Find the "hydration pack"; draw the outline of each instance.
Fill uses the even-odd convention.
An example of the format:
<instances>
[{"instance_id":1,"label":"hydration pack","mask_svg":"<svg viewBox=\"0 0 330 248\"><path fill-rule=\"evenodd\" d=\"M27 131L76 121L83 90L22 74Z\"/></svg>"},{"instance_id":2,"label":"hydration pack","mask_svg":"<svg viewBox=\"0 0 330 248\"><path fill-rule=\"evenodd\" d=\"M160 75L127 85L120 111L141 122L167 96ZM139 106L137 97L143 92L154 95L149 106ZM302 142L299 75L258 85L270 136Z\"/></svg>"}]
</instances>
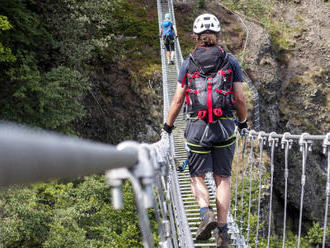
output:
<instances>
[{"instance_id":1,"label":"hydration pack","mask_svg":"<svg viewBox=\"0 0 330 248\"><path fill-rule=\"evenodd\" d=\"M196 48L189 58L189 66L187 75L188 81L188 86L185 93L186 97L187 111L191 116L197 116L201 119L207 119L209 123L212 123L214 118L224 116L231 116L232 112L235 108L235 104L233 88L233 72L230 67L229 59L228 58L229 54L224 51L223 49L216 46L211 47L202 47Z\"/></svg>"},{"instance_id":2,"label":"hydration pack","mask_svg":"<svg viewBox=\"0 0 330 248\"><path fill-rule=\"evenodd\" d=\"M173 24L171 21L165 20L162 23L162 37L164 40L167 39L174 39Z\"/></svg>"}]
</instances>

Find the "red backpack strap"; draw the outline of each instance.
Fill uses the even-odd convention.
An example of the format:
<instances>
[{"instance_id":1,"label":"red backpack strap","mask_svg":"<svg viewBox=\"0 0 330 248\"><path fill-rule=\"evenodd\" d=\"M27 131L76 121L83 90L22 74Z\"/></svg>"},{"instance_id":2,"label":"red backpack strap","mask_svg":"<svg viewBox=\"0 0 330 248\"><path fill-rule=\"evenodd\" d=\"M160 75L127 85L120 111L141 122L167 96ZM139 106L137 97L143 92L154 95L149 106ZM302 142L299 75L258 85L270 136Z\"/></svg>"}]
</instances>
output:
<instances>
[{"instance_id":1,"label":"red backpack strap","mask_svg":"<svg viewBox=\"0 0 330 248\"><path fill-rule=\"evenodd\" d=\"M191 89L188 88L188 90L187 88L185 92L186 100L187 105L190 105L189 93L191 92Z\"/></svg>"},{"instance_id":2,"label":"red backpack strap","mask_svg":"<svg viewBox=\"0 0 330 248\"><path fill-rule=\"evenodd\" d=\"M181 82L181 87L184 88L186 78L188 77L189 73L187 72L184 76Z\"/></svg>"},{"instance_id":3,"label":"red backpack strap","mask_svg":"<svg viewBox=\"0 0 330 248\"><path fill-rule=\"evenodd\" d=\"M209 77L207 83L207 100L208 116L208 122L211 123L213 122L213 112L212 95L212 77Z\"/></svg>"}]
</instances>

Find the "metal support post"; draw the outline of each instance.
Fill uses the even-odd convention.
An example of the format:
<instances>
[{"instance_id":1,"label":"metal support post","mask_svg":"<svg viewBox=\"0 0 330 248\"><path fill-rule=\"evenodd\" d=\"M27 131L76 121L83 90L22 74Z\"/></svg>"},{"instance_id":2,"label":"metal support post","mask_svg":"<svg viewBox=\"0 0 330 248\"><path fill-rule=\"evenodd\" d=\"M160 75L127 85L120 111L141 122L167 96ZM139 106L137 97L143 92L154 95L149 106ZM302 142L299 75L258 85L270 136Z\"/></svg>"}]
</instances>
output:
<instances>
[{"instance_id":1,"label":"metal support post","mask_svg":"<svg viewBox=\"0 0 330 248\"><path fill-rule=\"evenodd\" d=\"M297 248L299 248L301 243L301 231L302 219L303 209L304 193L306 178L305 172L306 168L307 155L309 150L311 150L311 142L307 142L309 141L305 138L310 134L306 133L303 133L300 137L299 141L300 149L301 153L302 151L302 167L301 186L300 206L299 219L299 226L298 235Z\"/></svg>"},{"instance_id":2,"label":"metal support post","mask_svg":"<svg viewBox=\"0 0 330 248\"><path fill-rule=\"evenodd\" d=\"M271 132L273 133L270 133L268 141L271 148L271 173L270 192L269 210L268 227L267 246L267 248L269 248L270 242L271 227L272 215L272 206L273 190L273 186L274 168L274 154L275 148L278 144L278 138L275 138L276 132Z\"/></svg>"},{"instance_id":3,"label":"metal support post","mask_svg":"<svg viewBox=\"0 0 330 248\"><path fill-rule=\"evenodd\" d=\"M261 170L263 166L263 149L264 145L266 142L266 137L263 137L264 132L259 132L257 139L259 144L259 162L258 171L259 181L258 198L257 217L256 235L255 242L256 248L258 247L259 242L258 238L259 234L260 216L260 211L261 195L262 177L262 175Z\"/></svg>"},{"instance_id":4,"label":"metal support post","mask_svg":"<svg viewBox=\"0 0 330 248\"><path fill-rule=\"evenodd\" d=\"M283 227L283 231L282 248L285 248L286 230L287 209L287 200L288 182L288 175L289 171L288 167L288 163L289 149L291 149L292 145L292 139L288 139L287 136L291 135L290 133L286 132L285 134L284 132L282 139L281 138L282 149L285 149L285 170L284 175L285 183L285 187L284 206L284 210Z\"/></svg>"},{"instance_id":5,"label":"metal support post","mask_svg":"<svg viewBox=\"0 0 330 248\"><path fill-rule=\"evenodd\" d=\"M326 192L326 196L325 211L324 220L323 235L322 244L322 248L325 248L326 236L327 230L327 226L328 210L329 206L330 188L330 133L327 133L326 137L324 138L322 146L323 146L323 152L327 157L327 175Z\"/></svg>"},{"instance_id":6,"label":"metal support post","mask_svg":"<svg viewBox=\"0 0 330 248\"><path fill-rule=\"evenodd\" d=\"M138 212L139 223L142 233L144 246L145 248L154 247L150 226L149 219L147 214L146 209L154 206L153 184L153 180L152 180L154 173L153 167L151 163L148 151L146 147L135 142L129 141L125 141L127 142L120 143L117 147L118 150L128 149L137 150L139 159L138 162L134 168L132 168L132 172L126 169L118 169L110 170L106 175L108 183L111 186L120 187L120 180L121 182L125 179L129 179L131 181L133 189L135 194L136 204ZM122 205L120 198L118 195L118 189L115 197L118 199L113 201L119 206Z\"/></svg>"}]
</instances>

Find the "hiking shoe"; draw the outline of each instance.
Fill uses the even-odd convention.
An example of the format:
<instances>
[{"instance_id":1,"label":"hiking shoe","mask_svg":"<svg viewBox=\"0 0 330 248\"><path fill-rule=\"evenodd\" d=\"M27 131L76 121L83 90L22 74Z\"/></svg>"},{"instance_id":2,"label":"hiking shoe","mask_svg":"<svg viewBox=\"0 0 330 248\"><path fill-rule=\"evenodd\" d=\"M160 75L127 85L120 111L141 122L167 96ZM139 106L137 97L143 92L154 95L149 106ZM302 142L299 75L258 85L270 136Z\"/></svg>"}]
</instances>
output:
<instances>
[{"instance_id":1,"label":"hiking shoe","mask_svg":"<svg viewBox=\"0 0 330 248\"><path fill-rule=\"evenodd\" d=\"M168 65L171 65L171 61L168 61Z\"/></svg>"},{"instance_id":2,"label":"hiking shoe","mask_svg":"<svg viewBox=\"0 0 330 248\"><path fill-rule=\"evenodd\" d=\"M220 248L224 248L230 246L232 242L229 234L228 233L228 228L224 228L226 229L221 231L220 230L218 227L214 232L216 243L217 247Z\"/></svg>"},{"instance_id":3,"label":"hiking shoe","mask_svg":"<svg viewBox=\"0 0 330 248\"><path fill-rule=\"evenodd\" d=\"M173 65L174 65L174 61L172 60L169 62Z\"/></svg>"},{"instance_id":4,"label":"hiking shoe","mask_svg":"<svg viewBox=\"0 0 330 248\"><path fill-rule=\"evenodd\" d=\"M210 209L208 209L203 218L199 226L198 230L196 234L196 240L207 240L211 238L211 232L216 228L218 224L216 220L215 219L213 211Z\"/></svg>"}]
</instances>

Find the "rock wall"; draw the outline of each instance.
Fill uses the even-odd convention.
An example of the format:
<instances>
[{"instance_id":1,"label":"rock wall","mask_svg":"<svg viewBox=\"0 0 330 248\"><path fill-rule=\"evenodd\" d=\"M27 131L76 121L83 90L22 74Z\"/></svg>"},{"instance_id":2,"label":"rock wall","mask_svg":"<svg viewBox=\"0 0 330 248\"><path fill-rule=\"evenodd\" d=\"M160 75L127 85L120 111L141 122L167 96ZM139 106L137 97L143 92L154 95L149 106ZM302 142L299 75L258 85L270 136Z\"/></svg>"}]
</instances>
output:
<instances>
[{"instance_id":1,"label":"rock wall","mask_svg":"<svg viewBox=\"0 0 330 248\"><path fill-rule=\"evenodd\" d=\"M248 22L248 27L251 32L247 47L248 54L246 58L246 70L253 81L258 90L260 99L261 129L268 132L273 131L280 133L288 132L295 134L306 132L313 134L324 134L330 131L330 48L329 44L330 32L328 23L330 10L329 5L320 3L316 10L313 1L296 1L296 3L279 4L278 9L289 29L293 31L292 49L284 50L277 50L271 37L267 32L265 28L254 23ZM306 173L307 178L305 187L304 202L304 223L307 227L313 220L323 223L325 203L326 163L326 158L321 152L321 142L316 142L307 160ZM296 227L299 212L301 187L301 155L298 146L294 146L290 154L289 162L288 199L290 217L292 218L292 227ZM274 210L275 216L282 217L284 196L284 153L279 148L276 153L274 185L278 208ZM277 226L282 226L282 218L274 218Z\"/></svg>"}]
</instances>

